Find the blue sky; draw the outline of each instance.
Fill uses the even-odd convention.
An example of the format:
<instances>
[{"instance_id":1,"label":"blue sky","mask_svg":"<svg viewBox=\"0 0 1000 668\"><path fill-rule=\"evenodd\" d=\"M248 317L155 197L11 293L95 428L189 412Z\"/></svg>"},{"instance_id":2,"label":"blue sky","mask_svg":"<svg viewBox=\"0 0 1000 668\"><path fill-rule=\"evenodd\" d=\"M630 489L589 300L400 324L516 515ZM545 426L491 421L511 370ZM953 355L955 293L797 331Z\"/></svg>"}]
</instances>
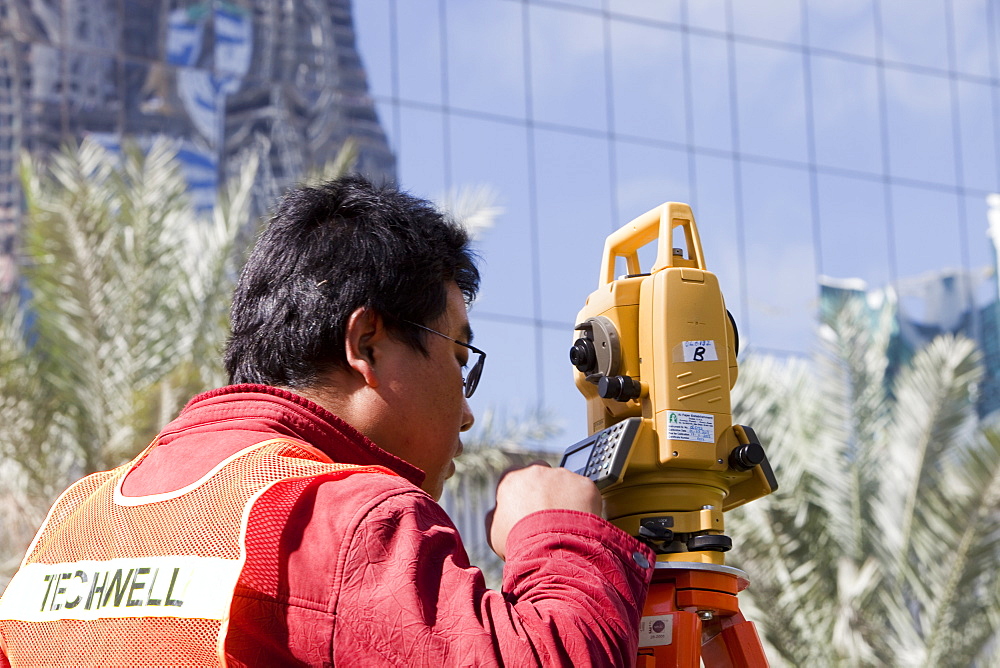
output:
<instances>
[{"instance_id":1,"label":"blue sky","mask_svg":"<svg viewBox=\"0 0 1000 668\"><path fill-rule=\"evenodd\" d=\"M479 242L484 258L484 289L471 314L477 344L490 353L482 386L472 401L476 412L494 408L512 416L541 403L564 430L550 445L556 449L585 435L583 402L573 386L567 354L576 315L597 282L604 239L609 232L666 200L688 202L694 209L709 268L717 274L747 348L780 354L808 354L813 348L818 275L864 279L872 288L935 271L993 266L993 251L986 234L986 194L997 190L997 9L982 0L874 0L740 2L733 0L595 0L522 2L514 0L356 0L354 8L358 44L383 125L398 156L400 184L418 195L435 198L452 186L490 184L505 212ZM990 283L978 298L996 294Z\"/></svg>"}]
</instances>

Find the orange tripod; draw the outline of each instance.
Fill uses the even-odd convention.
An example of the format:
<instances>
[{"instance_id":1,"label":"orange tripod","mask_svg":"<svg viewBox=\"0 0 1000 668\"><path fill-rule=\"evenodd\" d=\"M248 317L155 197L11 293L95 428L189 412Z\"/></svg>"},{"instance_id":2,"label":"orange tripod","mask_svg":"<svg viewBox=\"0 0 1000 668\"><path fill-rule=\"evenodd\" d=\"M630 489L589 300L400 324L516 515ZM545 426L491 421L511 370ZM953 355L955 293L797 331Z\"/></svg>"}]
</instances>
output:
<instances>
[{"instance_id":1,"label":"orange tripod","mask_svg":"<svg viewBox=\"0 0 1000 668\"><path fill-rule=\"evenodd\" d=\"M637 668L699 668L702 658L707 668L767 668L768 664L754 625L744 618L738 607L737 594L748 586L746 574L732 567L694 562L672 562L658 561L642 615Z\"/></svg>"}]
</instances>

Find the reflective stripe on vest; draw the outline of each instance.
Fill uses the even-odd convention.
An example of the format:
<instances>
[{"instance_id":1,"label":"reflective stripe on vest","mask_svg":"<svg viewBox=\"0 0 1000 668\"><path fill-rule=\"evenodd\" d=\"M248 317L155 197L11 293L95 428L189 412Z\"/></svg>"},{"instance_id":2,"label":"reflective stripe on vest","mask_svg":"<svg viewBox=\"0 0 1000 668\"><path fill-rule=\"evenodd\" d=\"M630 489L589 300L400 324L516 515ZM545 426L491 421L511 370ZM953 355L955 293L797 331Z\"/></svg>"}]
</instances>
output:
<instances>
[{"instance_id":1,"label":"reflective stripe on vest","mask_svg":"<svg viewBox=\"0 0 1000 668\"><path fill-rule=\"evenodd\" d=\"M69 488L56 502L28 550L20 568L0 598L0 642L13 665L81 666L94 665L225 665L224 643L234 593L246 564L249 517L257 501L278 483L319 478L338 479L359 472L394 473L382 467L336 464L312 446L288 439L274 439L251 446L229 457L195 483L169 493L127 498L120 493L124 478L154 446L150 446L132 462L114 470L90 475Z\"/></svg>"}]
</instances>

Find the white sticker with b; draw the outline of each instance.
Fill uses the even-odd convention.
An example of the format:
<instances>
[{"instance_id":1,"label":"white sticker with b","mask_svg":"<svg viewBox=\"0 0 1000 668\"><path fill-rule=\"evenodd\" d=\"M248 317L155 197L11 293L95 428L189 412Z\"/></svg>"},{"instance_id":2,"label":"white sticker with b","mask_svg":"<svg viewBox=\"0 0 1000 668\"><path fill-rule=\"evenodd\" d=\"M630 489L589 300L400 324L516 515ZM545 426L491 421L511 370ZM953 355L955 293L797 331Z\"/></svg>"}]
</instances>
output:
<instances>
[{"instance_id":1,"label":"white sticker with b","mask_svg":"<svg viewBox=\"0 0 1000 668\"><path fill-rule=\"evenodd\" d=\"M641 618L639 630L639 647L653 647L670 645L672 642L672 627L673 617L670 615L661 615L659 616L645 616Z\"/></svg>"},{"instance_id":2,"label":"white sticker with b","mask_svg":"<svg viewBox=\"0 0 1000 668\"><path fill-rule=\"evenodd\" d=\"M718 357L714 340L704 340L702 341L683 341L683 362L717 361Z\"/></svg>"}]
</instances>

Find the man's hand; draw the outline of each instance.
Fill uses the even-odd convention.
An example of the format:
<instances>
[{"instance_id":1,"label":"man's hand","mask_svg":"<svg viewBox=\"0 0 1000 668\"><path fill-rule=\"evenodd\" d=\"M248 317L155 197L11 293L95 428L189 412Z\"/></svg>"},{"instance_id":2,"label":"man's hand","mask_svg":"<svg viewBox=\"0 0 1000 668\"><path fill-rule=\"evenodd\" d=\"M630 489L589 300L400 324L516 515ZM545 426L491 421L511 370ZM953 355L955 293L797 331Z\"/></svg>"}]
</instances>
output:
<instances>
[{"instance_id":1,"label":"man's hand","mask_svg":"<svg viewBox=\"0 0 1000 668\"><path fill-rule=\"evenodd\" d=\"M542 461L523 468L509 471L502 476L498 484L496 495L496 507L486 516L486 529L491 548L501 559L505 559L507 538L510 531L519 520L533 512L552 509L568 509L602 515L602 498L596 486L590 479L563 468L552 468Z\"/></svg>"}]
</instances>

